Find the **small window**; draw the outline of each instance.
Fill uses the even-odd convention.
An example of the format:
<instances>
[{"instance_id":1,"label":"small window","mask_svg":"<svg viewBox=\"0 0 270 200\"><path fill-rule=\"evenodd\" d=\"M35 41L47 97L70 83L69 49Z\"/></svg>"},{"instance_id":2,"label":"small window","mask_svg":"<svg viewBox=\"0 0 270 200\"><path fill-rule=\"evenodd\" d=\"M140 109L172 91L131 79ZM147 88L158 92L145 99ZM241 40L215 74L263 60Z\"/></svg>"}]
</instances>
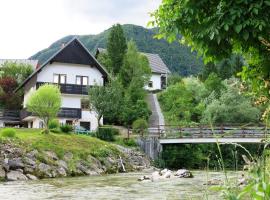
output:
<instances>
[{"instance_id":1,"label":"small window","mask_svg":"<svg viewBox=\"0 0 270 200\"><path fill-rule=\"evenodd\" d=\"M53 77L53 83L62 84L66 84L66 75L64 74L54 74Z\"/></svg>"},{"instance_id":2,"label":"small window","mask_svg":"<svg viewBox=\"0 0 270 200\"><path fill-rule=\"evenodd\" d=\"M88 76L76 76L76 84L79 85L88 85Z\"/></svg>"},{"instance_id":3,"label":"small window","mask_svg":"<svg viewBox=\"0 0 270 200\"><path fill-rule=\"evenodd\" d=\"M89 110L90 108L89 100L87 99L81 99L81 109L85 109Z\"/></svg>"},{"instance_id":4,"label":"small window","mask_svg":"<svg viewBox=\"0 0 270 200\"><path fill-rule=\"evenodd\" d=\"M149 81L148 86L150 88L154 87L153 86L153 82L151 81Z\"/></svg>"}]
</instances>

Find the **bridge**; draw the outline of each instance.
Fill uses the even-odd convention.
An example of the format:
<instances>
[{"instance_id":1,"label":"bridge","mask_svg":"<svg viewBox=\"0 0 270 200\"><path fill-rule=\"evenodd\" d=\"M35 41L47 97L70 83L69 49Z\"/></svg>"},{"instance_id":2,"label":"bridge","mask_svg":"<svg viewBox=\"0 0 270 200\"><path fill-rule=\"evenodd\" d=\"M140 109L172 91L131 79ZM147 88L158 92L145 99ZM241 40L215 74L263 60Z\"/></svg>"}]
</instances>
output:
<instances>
[{"instance_id":1,"label":"bridge","mask_svg":"<svg viewBox=\"0 0 270 200\"><path fill-rule=\"evenodd\" d=\"M248 143L252 143L256 144L265 143L266 139L267 139L270 131L263 126L226 126L222 125L214 127L205 126L193 127L181 127L173 126L157 125L159 126L148 128L148 135L143 136L139 140L139 144L141 148L147 155L153 159L157 158L157 157L162 150L163 145L180 144L196 144L221 143L225 144L240 143Z\"/></svg>"}]
</instances>

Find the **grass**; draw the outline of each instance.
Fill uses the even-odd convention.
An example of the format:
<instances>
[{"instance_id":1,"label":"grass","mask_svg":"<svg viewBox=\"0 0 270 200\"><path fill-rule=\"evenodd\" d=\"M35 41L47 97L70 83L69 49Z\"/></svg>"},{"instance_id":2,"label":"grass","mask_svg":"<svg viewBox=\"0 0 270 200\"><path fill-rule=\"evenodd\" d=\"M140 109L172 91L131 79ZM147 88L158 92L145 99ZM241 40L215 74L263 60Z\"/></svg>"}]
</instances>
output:
<instances>
[{"instance_id":1,"label":"grass","mask_svg":"<svg viewBox=\"0 0 270 200\"><path fill-rule=\"evenodd\" d=\"M81 159L85 159L89 155L99 158L110 156L116 156L120 154L118 150L113 144L100 140L96 138L84 135L80 135L59 133L55 134L56 133L45 134L41 133L42 129L16 129L16 138L13 139L13 143L23 148L27 151L32 151L30 150L36 149L40 151L54 151L60 159L62 158L66 152L71 152L76 157Z\"/></svg>"}]
</instances>

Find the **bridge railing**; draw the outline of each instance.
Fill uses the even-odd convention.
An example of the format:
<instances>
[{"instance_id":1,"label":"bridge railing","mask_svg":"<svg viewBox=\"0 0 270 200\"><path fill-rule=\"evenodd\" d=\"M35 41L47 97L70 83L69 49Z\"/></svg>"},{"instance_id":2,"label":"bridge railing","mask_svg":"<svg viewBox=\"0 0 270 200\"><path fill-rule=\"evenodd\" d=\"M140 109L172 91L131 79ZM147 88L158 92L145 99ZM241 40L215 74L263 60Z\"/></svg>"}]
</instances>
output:
<instances>
[{"instance_id":1,"label":"bridge railing","mask_svg":"<svg viewBox=\"0 0 270 200\"><path fill-rule=\"evenodd\" d=\"M220 137L236 138L239 137L260 138L265 137L265 135L269 134L269 130L260 124L256 126L257 125L241 125L243 126L237 125L239 126L233 125L225 125L221 125L212 127L208 126L185 127L178 126L172 125L159 125L149 128L148 131L150 135L155 135L161 138L212 138L217 136Z\"/></svg>"}]
</instances>

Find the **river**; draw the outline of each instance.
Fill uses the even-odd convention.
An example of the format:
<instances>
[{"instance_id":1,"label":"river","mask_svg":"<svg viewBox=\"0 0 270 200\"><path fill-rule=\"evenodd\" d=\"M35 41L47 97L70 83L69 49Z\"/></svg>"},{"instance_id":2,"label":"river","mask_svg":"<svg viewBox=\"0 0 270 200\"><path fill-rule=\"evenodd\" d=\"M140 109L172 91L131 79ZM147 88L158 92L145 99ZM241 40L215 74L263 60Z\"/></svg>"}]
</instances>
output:
<instances>
[{"instance_id":1,"label":"river","mask_svg":"<svg viewBox=\"0 0 270 200\"><path fill-rule=\"evenodd\" d=\"M142 175L147 175L150 173L128 173L100 176L67 178L47 179L35 181L17 182L8 182L0 183L0 200L64 200L68 199L85 200L92 199L96 200L117 199L125 200L136 199L154 200L165 199L173 200L178 199L182 200L199 199L201 200L206 199L207 192L209 200L213 199L217 200L222 199L218 193L207 189L207 188L203 183L207 181L206 172L200 171L194 171L194 178L178 178L162 180L155 182L138 182L136 179ZM217 178L223 178L223 174L218 172L209 172L210 179Z\"/></svg>"}]
</instances>

